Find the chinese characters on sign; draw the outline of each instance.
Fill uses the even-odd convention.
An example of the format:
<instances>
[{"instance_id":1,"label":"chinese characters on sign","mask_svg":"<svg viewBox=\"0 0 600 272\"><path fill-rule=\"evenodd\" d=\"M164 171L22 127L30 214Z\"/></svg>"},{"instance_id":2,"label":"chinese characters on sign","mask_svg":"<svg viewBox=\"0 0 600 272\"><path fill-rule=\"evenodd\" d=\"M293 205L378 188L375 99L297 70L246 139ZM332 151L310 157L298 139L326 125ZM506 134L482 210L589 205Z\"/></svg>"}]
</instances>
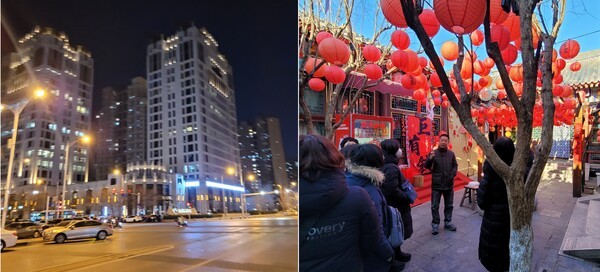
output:
<instances>
[{"instance_id":1,"label":"chinese characters on sign","mask_svg":"<svg viewBox=\"0 0 600 272\"><path fill-rule=\"evenodd\" d=\"M432 141L433 137L431 120L425 117L408 116L407 124L408 128L407 132L408 142L407 152L410 160L410 165L415 169L421 173L425 172L424 164L428 154L432 148Z\"/></svg>"}]
</instances>

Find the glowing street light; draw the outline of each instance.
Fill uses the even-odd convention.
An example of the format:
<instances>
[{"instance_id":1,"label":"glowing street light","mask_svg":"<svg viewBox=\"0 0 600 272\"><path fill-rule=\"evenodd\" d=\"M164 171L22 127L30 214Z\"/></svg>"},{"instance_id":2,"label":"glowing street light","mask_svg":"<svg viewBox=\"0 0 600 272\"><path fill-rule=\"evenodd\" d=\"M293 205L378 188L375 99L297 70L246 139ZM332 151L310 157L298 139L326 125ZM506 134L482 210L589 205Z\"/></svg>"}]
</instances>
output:
<instances>
[{"instance_id":1,"label":"glowing street light","mask_svg":"<svg viewBox=\"0 0 600 272\"><path fill-rule=\"evenodd\" d=\"M12 105L2 105L1 109L8 109L12 111L14 116L12 136L8 143L10 150L9 160L4 195L4 199L1 222L2 228L3 230L6 224L6 220L8 209L7 210L10 193L10 189L12 180L14 159L15 155L15 151L17 136L18 126L20 115L24 109L29 103L32 99L27 98ZM45 95L45 91L42 89L37 89L34 93L34 98L40 98Z\"/></svg>"},{"instance_id":2,"label":"glowing street light","mask_svg":"<svg viewBox=\"0 0 600 272\"><path fill-rule=\"evenodd\" d=\"M70 185L71 181L71 172L69 168L69 152L70 148L78 142L81 141L85 144L87 144L91 142L91 138L88 136L85 136L75 139L67 144L65 150L64 174L62 195L62 213L64 217L64 211L66 204L66 199L65 201L66 193L66 189L67 181Z\"/></svg>"}]
</instances>

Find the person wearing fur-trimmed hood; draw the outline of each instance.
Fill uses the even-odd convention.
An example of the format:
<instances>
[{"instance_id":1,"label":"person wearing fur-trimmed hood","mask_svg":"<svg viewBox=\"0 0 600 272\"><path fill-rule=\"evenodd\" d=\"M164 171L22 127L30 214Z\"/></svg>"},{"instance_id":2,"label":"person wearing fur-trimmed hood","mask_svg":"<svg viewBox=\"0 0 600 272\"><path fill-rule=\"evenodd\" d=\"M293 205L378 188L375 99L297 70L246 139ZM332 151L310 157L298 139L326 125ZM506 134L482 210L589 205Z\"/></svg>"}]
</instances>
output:
<instances>
[{"instance_id":1,"label":"person wearing fur-trimmed hood","mask_svg":"<svg viewBox=\"0 0 600 272\"><path fill-rule=\"evenodd\" d=\"M347 163L346 178L349 186L358 186L364 188L370 196L378 213L379 223L382 225L379 246L374 249L374 253L365 260L364 267L365 271L380 271L385 272L389 271L392 263L394 252L384 233L383 224L383 209L387 204L385 199L379 188L381 184L385 179L385 175L379 170L383 165L383 154L381 150L378 146L371 144L361 144L352 149L349 153L347 159Z\"/></svg>"}]
</instances>

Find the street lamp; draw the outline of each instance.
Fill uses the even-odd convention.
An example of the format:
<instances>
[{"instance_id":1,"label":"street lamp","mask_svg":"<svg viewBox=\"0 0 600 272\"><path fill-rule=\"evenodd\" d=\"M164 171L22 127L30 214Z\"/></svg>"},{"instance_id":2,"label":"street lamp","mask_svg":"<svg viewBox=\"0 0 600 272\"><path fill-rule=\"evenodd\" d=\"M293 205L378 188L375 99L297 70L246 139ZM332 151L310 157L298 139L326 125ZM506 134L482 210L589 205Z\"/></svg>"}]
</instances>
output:
<instances>
[{"instance_id":1,"label":"street lamp","mask_svg":"<svg viewBox=\"0 0 600 272\"><path fill-rule=\"evenodd\" d=\"M71 177L71 172L69 168L69 151L71 147L81 140L82 142L87 144L91 141L90 137L86 136L85 136L78 138L68 143L67 144L65 150L65 159L63 171L64 171L63 179L62 202L62 210L63 216L64 218L64 213L66 202L65 198L66 196L66 185L68 181L70 185Z\"/></svg>"},{"instance_id":2,"label":"street lamp","mask_svg":"<svg viewBox=\"0 0 600 272\"><path fill-rule=\"evenodd\" d=\"M15 154L15 150L17 137L18 125L21 113L31 100L32 99L27 98L12 105L4 106L0 107L0 109L6 108L12 111L14 116L13 126L12 137L8 144L10 151L8 167L5 187L3 208L2 213L2 229L4 229L8 210L7 210L10 193L10 188L12 179L13 171L13 167ZM34 93L35 94L34 98L42 98L45 94L45 90L41 89L37 89Z\"/></svg>"}]
</instances>

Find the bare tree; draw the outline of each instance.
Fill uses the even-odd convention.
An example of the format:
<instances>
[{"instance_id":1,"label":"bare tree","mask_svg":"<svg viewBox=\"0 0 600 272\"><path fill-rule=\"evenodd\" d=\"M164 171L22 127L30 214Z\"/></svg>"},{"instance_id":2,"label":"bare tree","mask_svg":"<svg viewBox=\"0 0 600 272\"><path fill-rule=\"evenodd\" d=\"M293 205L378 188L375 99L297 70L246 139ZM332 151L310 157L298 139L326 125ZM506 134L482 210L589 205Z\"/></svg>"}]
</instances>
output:
<instances>
[{"instance_id":1,"label":"bare tree","mask_svg":"<svg viewBox=\"0 0 600 272\"><path fill-rule=\"evenodd\" d=\"M460 66L465 54L460 55L458 62L453 69L461 96L460 102L453 92L448 76L444 73L439 73L443 92L448 96L451 106L457 114L461 123L472 136L483 151L487 159L506 184L507 188L511 218L510 252L511 260L510 271L529 271L531 267L533 234L531 226L535 195L552 146L552 135L555 108L552 91L552 52L555 40L564 16L565 1L552 0L553 18L552 32L542 30L537 52L533 50L532 24L536 23L538 30L540 25L534 19L534 10L540 4L538 0L517 1L520 14L520 27L523 68L523 92L520 98L515 91L504 63L497 43L491 41L490 32L490 0L487 0L487 10L484 22L486 49L488 56L494 60L511 104L514 108L518 121L518 129L516 137L516 149L513 162L510 166L503 162L493 149L491 144L473 121L471 114L471 96L465 89L464 83L460 75ZM432 61L437 71L444 71L437 54L418 17L417 9L412 1L401 0L405 17L409 26L416 34L426 53ZM537 96L536 83L538 66L542 74L541 97L544 115L542 123L542 135L540 149L528 174L527 163L530 157L530 146L532 138L533 120L533 111ZM541 65L539 65L542 43L544 46L541 55Z\"/></svg>"}]
</instances>

